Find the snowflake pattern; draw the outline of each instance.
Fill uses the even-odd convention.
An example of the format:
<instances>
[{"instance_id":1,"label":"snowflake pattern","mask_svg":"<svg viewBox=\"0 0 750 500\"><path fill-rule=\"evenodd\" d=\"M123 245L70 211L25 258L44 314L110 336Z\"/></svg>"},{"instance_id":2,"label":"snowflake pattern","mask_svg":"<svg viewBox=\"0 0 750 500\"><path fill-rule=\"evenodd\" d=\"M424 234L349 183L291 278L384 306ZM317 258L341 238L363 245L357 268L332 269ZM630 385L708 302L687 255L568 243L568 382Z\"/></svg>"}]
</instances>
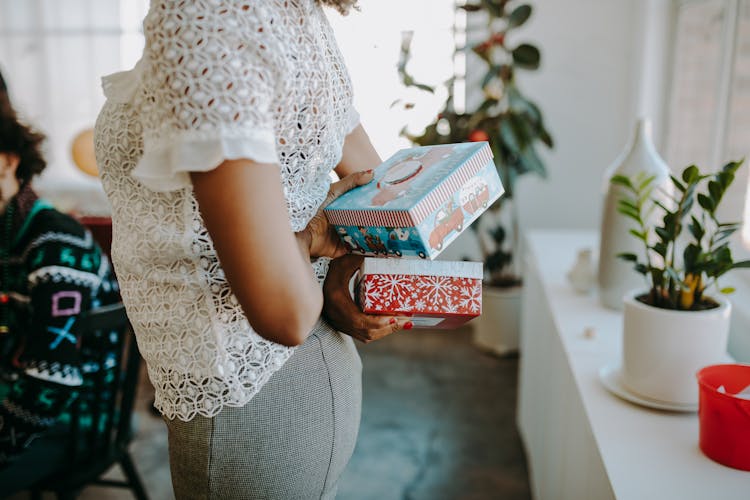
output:
<instances>
[{"instance_id":1,"label":"snowflake pattern","mask_svg":"<svg viewBox=\"0 0 750 500\"><path fill-rule=\"evenodd\" d=\"M427 302L434 304L439 307L447 305L451 297L456 291L458 287L456 283L459 279L442 276L421 276L418 285L419 289L421 290Z\"/></svg>"},{"instance_id":2,"label":"snowflake pattern","mask_svg":"<svg viewBox=\"0 0 750 500\"><path fill-rule=\"evenodd\" d=\"M399 302L406 298L411 290L411 286L412 284L409 276L405 275L394 274L392 275L378 275L377 285L390 300Z\"/></svg>"},{"instance_id":3,"label":"snowflake pattern","mask_svg":"<svg viewBox=\"0 0 750 500\"><path fill-rule=\"evenodd\" d=\"M461 287L460 301L461 307L472 312L481 312L481 306L482 292L481 283L477 282L475 283L471 283Z\"/></svg>"},{"instance_id":4,"label":"snowflake pattern","mask_svg":"<svg viewBox=\"0 0 750 500\"><path fill-rule=\"evenodd\" d=\"M381 298L381 292L376 283L371 280L365 280L362 287L362 301L364 308L370 310L375 309L376 311Z\"/></svg>"},{"instance_id":5,"label":"snowflake pattern","mask_svg":"<svg viewBox=\"0 0 750 500\"><path fill-rule=\"evenodd\" d=\"M358 295L365 312L374 313L385 313L408 312L414 314L445 314L477 316L481 310L481 280L468 278L454 277L393 274L372 274L364 277L360 285Z\"/></svg>"}]
</instances>

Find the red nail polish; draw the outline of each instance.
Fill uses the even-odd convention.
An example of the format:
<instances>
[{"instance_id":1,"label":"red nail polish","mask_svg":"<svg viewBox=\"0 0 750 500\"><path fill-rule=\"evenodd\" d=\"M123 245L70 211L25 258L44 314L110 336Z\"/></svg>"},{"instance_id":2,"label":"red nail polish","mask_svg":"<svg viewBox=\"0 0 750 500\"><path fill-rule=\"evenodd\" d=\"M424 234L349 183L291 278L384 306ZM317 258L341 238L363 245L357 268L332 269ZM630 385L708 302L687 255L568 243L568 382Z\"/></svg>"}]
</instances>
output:
<instances>
[{"instance_id":1,"label":"red nail polish","mask_svg":"<svg viewBox=\"0 0 750 500\"><path fill-rule=\"evenodd\" d=\"M390 318L389 323L389 324L393 324L397 322L396 318Z\"/></svg>"},{"instance_id":2,"label":"red nail polish","mask_svg":"<svg viewBox=\"0 0 750 500\"><path fill-rule=\"evenodd\" d=\"M413 328L413 324L411 321L407 321L403 326L404 331L405 330L409 330Z\"/></svg>"},{"instance_id":3,"label":"red nail polish","mask_svg":"<svg viewBox=\"0 0 750 500\"><path fill-rule=\"evenodd\" d=\"M369 169L365 171L365 173L369 173L368 174L373 172L373 169Z\"/></svg>"}]
</instances>

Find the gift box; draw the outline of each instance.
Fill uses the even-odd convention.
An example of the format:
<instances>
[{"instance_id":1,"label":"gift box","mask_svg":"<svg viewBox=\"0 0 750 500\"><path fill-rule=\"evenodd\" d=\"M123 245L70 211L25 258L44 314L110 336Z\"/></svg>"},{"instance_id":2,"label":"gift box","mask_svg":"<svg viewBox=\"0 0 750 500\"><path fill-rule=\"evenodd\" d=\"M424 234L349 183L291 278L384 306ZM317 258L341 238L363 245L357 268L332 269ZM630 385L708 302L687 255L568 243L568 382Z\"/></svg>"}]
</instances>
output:
<instances>
[{"instance_id":1,"label":"gift box","mask_svg":"<svg viewBox=\"0 0 750 500\"><path fill-rule=\"evenodd\" d=\"M401 150L375 169L373 181L343 194L325 208L324 213L343 241L352 251L372 256L426 258L433 259L501 195L504 190L494 165L492 152L487 142L464 143L416 147Z\"/></svg>"},{"instance_id":2,"label":"gift box","mask_svg":"<svg viewBox=\"0 0 750 500\"><path fill-rule=\"evenodd\" d=\"M364 260L359 272L356 297L361 310L366 313L410 317L415 328L454 328L481 314L483 265L477 262L426 261L400 259L368 258Z\"/></svg>"}]
</instances>

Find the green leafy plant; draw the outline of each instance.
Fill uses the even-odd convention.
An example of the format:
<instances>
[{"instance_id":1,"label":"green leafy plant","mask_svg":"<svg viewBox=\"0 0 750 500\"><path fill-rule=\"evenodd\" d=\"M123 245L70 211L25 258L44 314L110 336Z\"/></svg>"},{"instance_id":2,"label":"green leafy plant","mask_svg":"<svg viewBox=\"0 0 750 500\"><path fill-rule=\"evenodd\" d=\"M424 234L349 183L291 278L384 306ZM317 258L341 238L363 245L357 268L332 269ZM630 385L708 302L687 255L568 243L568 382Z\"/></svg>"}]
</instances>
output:
<instances>
[{"instance_id":1,"label":"green leafy plant","mask_svg":"<svg viewBox=\"0 0 750 500\"><path fill-rule=\"evenodd\" d=\"M750 267L750 261L734 262L730 246L730 238L742 224L722 222L717 219L717 210L742 161L728 163L716 174L704 174L694 165L685 168L680 178L669 176L675 193L667 196L667 202L662 202L663 196L656 196L653 178L642 173L631 177L618 175L611 178L612 183L622 187L624 194L618 202L618 212L637 223L629 233L641 242L644 250L641 256L631 253L622 253L617 256L634 264L635 271L645 276L649 292L637 299L642 302L660 308L680 310L702 310L717 307L718 303L704 293L711 287L715 287L722 293L731 293L733 288L718 288L718 279L732 269ZM660 223L654 225L648 224L654 210L661 211Z\"/></svg>"},{"instance_id":2,"label":"green leafy plant","mask_svg":"<svg viewBox=\"0 0 750 500\"><path fill-rule=\"evenodd\" d=\"M538 106L521 92L516 81L516 73L520 70L532 71L539 69L541 56L537 47L527 43L512 45L508 43L507 35L524 24L532 15L532 7L527 4L516 5L514 0L480 0L459 6L471 16L485 15L487 22L487 38L473 47L458 47L457 51L470 50L484 62L486 70L480 84L483 97L482 101L474 110L457 112L454 105L454 76L445 83L447 97L442 109L432 123L428 124L421 134L410 134L405 128L401 134L419 146L474 141L488 141L493 153L496 167L506 192L490 209L496 213L508 206L511 212L505 223L511 227L503 227L498 216L493 219L498 222L487 229L487 237L478 237L484 256L485 266L490 275L490 285L511 286L520 283L519 271L514 266L519 234L516 207L511 202L516 193L516 182L522 176L530 172L545 178L547 170L537 152L537 145L542 144L549 148L553 147L553 139L545 127L542 114ZM411 34L406 34L402 41L399 71L403 85L434 93L436 87L418 82L408 71L407 67L410 57ZM481 224L473 224L472 228L478 231Z\"/></svg>"}]
</instances>

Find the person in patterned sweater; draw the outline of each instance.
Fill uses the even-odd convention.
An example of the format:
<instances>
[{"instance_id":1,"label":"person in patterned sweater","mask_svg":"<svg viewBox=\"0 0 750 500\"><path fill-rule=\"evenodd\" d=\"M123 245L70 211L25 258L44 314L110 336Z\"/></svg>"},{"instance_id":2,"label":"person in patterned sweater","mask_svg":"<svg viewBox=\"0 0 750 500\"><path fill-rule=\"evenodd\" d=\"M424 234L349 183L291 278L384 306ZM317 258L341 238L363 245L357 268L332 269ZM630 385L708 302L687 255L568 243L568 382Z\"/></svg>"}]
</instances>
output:
<instances>
[{"instance_id":1,"label":"person in patterned sweater","mask_svg":"<svg viewBox=\"0 0 750 500\"><path fill-rule=\"evenodd\" d=\"M87 347L76 334L75 321L80 314L97 306L117 301L119 297L108 259L94 240L91 233L73 218L56 210L33 191L30 180L47 166L39 148L44 137L21 123L10 106L0 106L0 241L0 497L8 493L8 489L23 484L23 473L33 468L24 459L47 432L58 428L66 410L84 385Z\"/></svg>"}]
</instances>

